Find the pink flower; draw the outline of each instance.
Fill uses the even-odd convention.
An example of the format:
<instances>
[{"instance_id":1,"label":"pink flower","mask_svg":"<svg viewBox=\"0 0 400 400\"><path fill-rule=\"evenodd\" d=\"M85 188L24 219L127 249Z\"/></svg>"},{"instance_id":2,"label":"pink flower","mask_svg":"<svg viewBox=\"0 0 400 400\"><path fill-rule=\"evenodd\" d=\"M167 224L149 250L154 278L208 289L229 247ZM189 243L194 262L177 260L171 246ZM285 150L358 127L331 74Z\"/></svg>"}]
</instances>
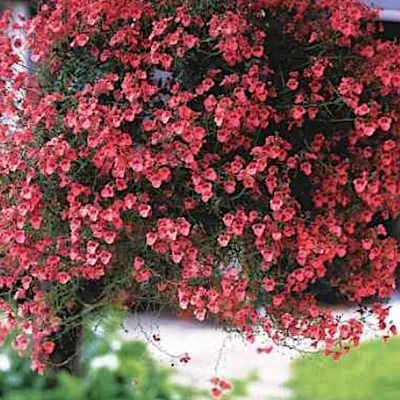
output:
<instances>
[{"instance_id":1,"label":"pink flower","mask_svg":"<svg viewBox=\"0 0 400 400\"><path fill-rule=\"evenodd\" d=\"M312 167L310 163L308 162L302 162L300 166L301 169L305 175L310 176L312 172Z\"/></svg>"},{"instance_id":2,"label":"pink flower","mask_svg":"<svg viewBox=\"0 0 400 400\"><path fill-rule=\"evenodd\" d=\"M274 291L276 284L275 280L270 278L265 278L263 281L263 286L266 292L270 292Z\"/></svg>"},{"instance_id":3,"label":"pink flower","mask_svg":"<svg viewBox=\"0 0 400 400\"><path fill-rule=\"evenodd\" d=\"M133 265L135 270L141 270L144 266L144 262L143 258L136 256L138 257L135 257Z\"/></svg>"},{"instance_id":4,"label":"pink flower","mask_svg":"<svg viewBox=\"0 0 400 400\"><path fill-rule=\"evenodd\" d=\"M217 240L221 247L227 247L231 239L230 235L226 234L221 234L218 238Z\"/></svg>"},{"instance_id":5,"label":"pink flower","mask_svg":"<svg viewBox=\"0 0 400 400\"><path fill-rule=\"evenodd\" d=\"M287 83L287 87L292 91L294 91L299 87L299 83L297 79L292 78L290 79L289 79Z\"/></svg>"},{"instance_id":6,"label":"pink flower","mask_svg":"<svg viewBox=\"0 0 400 400\"><path fill-rule=\"evenodd\" d=\"M137 282L142 283L149 280L152 274L151 273L148 269L143 268L138 271L135 272L134 277Z\"/></svg>"},{"instance_id":7,"label":"pink flower","mask_svg":"<svg viewBox=\"0 0 400 400\"><path fill-rule=\"evenodd\" d=\"M156 242L158 238L158 235L156 233L152 232L148 232L146 235L146 242L148 246L153 246Z\"/></svg>"},{"instance_id":8,"label":"pink flower","mask_svg":"<svg viewBox=\"0 0 400 400\"><path fill-rule=\"evenodd\" d=\"M278 295L274 296L272 300L273 304L275 307L279 307L283 304L284 300L284 296L282 295Z\"/></svg>"},{"instance_id":9,"label":"pink flower","mask_svg":"<svg viewBox=\"0 0 400 400\"><path fill-rule=\"evenodd\" d=\"M255 236L258 237L262 237L262 236L264 233L266 227L265 224L256 224L252 226L252 230L253 230Z\"/></svg>"},{"instance_id":10,"label":"pink flower","mask_svg":"<svg viewBox=\"0 0 400 400\"><path fill-rule=\"evenodd\" d=\"M378 121L379 126L382 130L386 132L390 130L392 123L392 119L389 117L381 117Z\"/></svg>"},{"instance_id":11,"label":"pink flower","mask_svg":"<svg viewBox=\"0 0 400 400\"><path fill-rule=\"evenodd\" d=\"M103 238L106 243L108 244L112 244L114 243L117 236L117 233L112 231L105 231L103 234Z\"/></svg>"},{"instance_id":12,"label":"pink flower","mask_svg":"<svg viewBox=\"0 0 400 400\"><path fill-rule=\"evenodd\" d=\"M306 112L305 108L301 106L297 106L293 108L291 112L292 118L295 120L301 120L305 114Z\"/></svg>"},{"instance_id":13,"label":"pink flower","mask_svg":"<svg viewBox=\"0 0 400 400\"><path fill-rule=\"evenodd\" d=\"M142 218L147 218L150 214L151 210L151 206L147 204L140 204L138 208L139 214Z\"/></svg>"},{"instance_id":14,"label":"pink flower","mask_svg":"<svg viewBox=\"0 0 400 400\"><path fill-rule=\"evenodd\" d=\"M104 198L113 198L114 196L114 190L112 186L111 185L107 185L102 189L101 194L101 196Z\"/></svg>"},{"instance_id":15,"label":"pink flower","mask_svg":"<svg viewBox=\"0 0 400 400\"><path fill-rule=\"evenodd\" d=\"M229 181L224 182L224 189L227 194L233 194L236 190L236 182L232 180L227 180Z\"/></svg>"},{"instance_id":16,"label":"pink flower","mask_svg":"<svg viewBox=\"0 0 400 400\"><path fill-rule=\"evenodd\" d=\"M354 180L353 181L353 182L355 189L358 194L360 194L364 192L366 188L368 183L367 180L359 178L358 178Z\"/></svg>"},{"instance_id":17,"label":"pink flower","mask_svg":"<svg viewBox=\"0 0 400 400\"><path fill-rule=\"evenodd\" d=\"M59 272L57 275L57 281L63 285L67 283L71 280L71 276L68 273L64 272Z\"/></svg>"},{"instance_id":18,"label":"pink flower","mask_svg":"<svg viewBox=\"0 0 400 400\"><path fill-rule=\"evenodd\" d=\"M73 42L71 44L72 47L76 46L83 47L88 43L89 39L89 35L85 34L77 34Z\"/></svg>"},{"instance_id":19,"label":"pink flower","mask_svg":"<svg viewBox=\"0 0 400 400\"><path fill-rule=\"evenodd\" d=\"M12 344L12 345L16 350L20 351L24 351L28 348L29 342L28 338L27 336L23 334L19 334L14 340Z\"/></svg>"},{"instance_id":20,"label":"pink flower","mask_svg":"<svg viewBox=\"0 0 400 400\"><path fill-rule=\"evenodd\" d=\"M53 353L55 346L54 342L49 341L45 341L42 346L43 352L45 355L49 355Z\"/></svg>"}]
</instances>

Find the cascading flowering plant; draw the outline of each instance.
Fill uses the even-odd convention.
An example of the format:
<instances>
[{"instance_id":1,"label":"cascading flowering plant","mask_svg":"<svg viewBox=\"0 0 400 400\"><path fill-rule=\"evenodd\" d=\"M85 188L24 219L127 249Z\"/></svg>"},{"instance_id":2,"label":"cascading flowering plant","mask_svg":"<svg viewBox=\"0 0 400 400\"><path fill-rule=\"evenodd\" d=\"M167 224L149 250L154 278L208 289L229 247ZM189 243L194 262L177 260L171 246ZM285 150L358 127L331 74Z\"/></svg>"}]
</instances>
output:
<instances>
[{"instance_id":1,"label":"cascading flowering plant","mask_svg":"<svg viewBox=\"0 0 400 400\"><path fill-rule=\"evenodd\" d=\"M384 322L389 310L381 304L395 289L395 273L400 257L398 240L388 232L388 222L400 216L400 45L384 39L376 20L378 12L353 0L227 0L223 1L77 0L45 0L31 19L11 22L25 31L26 40L7 34L11 14L2 16L0 44L0 110L7 121L0 125L0 182L1 309L6 318L1 325L1 339L17 329L14 345L20 351L30 350L33 368L41 372L55 347L54 337L68 331L70 324L112 303L131 308L142 301L190 310L198 320L212 318L225 327L243 332L250 341L262 330L277 342L293 339L309 339L315 346L322 344L327 353L338 355L360 339L364 328L361 318L342 321L318 304L315 288L320 284L331 286L349 302L363 304L372 298L378 303L372 309L382 330L395 330ZM25 70L14 70L20 60L14 49L25 45L33 64Z\"/></svg>"}]
</instances>

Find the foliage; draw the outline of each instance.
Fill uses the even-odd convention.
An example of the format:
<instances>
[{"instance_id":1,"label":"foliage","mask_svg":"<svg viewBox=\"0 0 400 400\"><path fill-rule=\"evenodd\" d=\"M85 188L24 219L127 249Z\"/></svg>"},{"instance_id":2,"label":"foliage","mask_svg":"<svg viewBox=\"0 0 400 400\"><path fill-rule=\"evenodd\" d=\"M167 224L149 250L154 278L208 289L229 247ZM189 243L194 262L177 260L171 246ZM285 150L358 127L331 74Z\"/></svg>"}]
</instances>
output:
<instances>
[{"instance_id":1,"label":"foliage","mask_svg":"<svg viewBox=\"0 0 400 400\"><path fill-rule=\"evenodd\" d=\"M398 365L400 358L400 339L394 338L384 344L380 341L370 342L362 345L345 356L337 363L325 357L318 356L296 360L293 366L293 376L289 385L293 392L293 400L395 400L399 398L400 392L399 370Z\"/></svg>"},{"instance_id":2,"label":"foliage","mask_svg":"<svg viewBox=\"0 0 400 400\"><path fill-rule=\"evenodd\" d=\"M4 346L0 354L0 400L20 400L28 398L35 400L180 400L198 400L211 398L207 391L173 383L172 377L174 370L155 361L150 355L144 343L137 341L122 342L107 333L91 333L86 339L82 354L83 364L80 376L73 376L65 371L59 371L55 373L48 371L43 375L39 375L31 370L29 361L25 358L18 357L11 347ZM254 374L247 378L234 380L232 390L224 399L245 398L248 394L248 385L258 379Z\"/></svg>"},{"instance_id":3,"label":"foliage","mask_svg":"<svg viewBox=\"0 0 400 400\"><path fill-rule=\"evenodd\" d=\"M340 354L350 343L358 343L363 330L362 318L340 323L332 313L319 307L313 289L320 284L335 288L349 301L363 304L373 297L382 302L392 293L399 256L398 242L388 231L386 221L399 217L400 140L399 131L400 48L397 42L381 41L375 20L377 12L354 0L159 1L139 0L47 0L30 21L16 21L26 33L26 38L7 38L8 14L1 21L0 62L1 88L1 111L9 122L1 125L0 245L4 252L0 282L3 293L1 306L9 321L1 327L2 337L15 327L20 332L13 344L20 351L31 350L33 367L41 372L54 348L54 333L61 334L110 303L130 310L143 300L172 309L189 309L198 320L213 318L223 326L243 332L250 341L261 330L277 341L304 339L324 345L327 353ZM20 61L13 49L28 46L36 74L14 70ZM381 329L388 329L384 321L388 311L378 304L374 308ZM216 380L217 392L225 385Z\"/></svg>"}]
</instances>

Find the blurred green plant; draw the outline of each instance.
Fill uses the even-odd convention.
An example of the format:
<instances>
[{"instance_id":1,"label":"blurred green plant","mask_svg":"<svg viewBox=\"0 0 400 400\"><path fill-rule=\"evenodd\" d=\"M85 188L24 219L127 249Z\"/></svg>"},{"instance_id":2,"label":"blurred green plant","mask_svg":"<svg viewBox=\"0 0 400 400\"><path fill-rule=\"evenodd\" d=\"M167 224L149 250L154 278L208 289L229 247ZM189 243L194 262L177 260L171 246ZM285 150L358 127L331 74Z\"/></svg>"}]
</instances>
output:
<instances>
[{"instance_id":1,"label":"blurred green plant","mask_svg":"<svg viewBox=\"0 0 400 400\"><path fill-rule=\"evenodd\" d=\"M357 349L352 350L348 355L344 356L337 362L321 355L302 358L295 361L292 368L292 378L288 385L293 392L292 400L400 400L400 371L399 367L400 357L400 339L394 338L384 344L380 341L375 341L364 344Z\"/></svg>"},{"instance_id":2,"label":"blurred green plant","mask_svg":"<svg viewBox=\"0 0 400 400\"><path fill-rule=\"evenodd\" d=\"M171 368L152 358L145 343L138 341L121 341L115 331L121 324L120 317L109 315L100 327L87 329L84 335L85 339L81 356L81 376L74 376L60 369L56 372L48 371L42 376L32 372L29 360L19 357L11 347L6 345L2 347L0 354L0 400L154 400L200 400L211 399L209 391L174 383L173 378L175 371ZM229 400L248 398L250 384L258 380L257 374L253 372L246 377L232 381L233 389L224 399Z\"/></svg>"}]
</instances>

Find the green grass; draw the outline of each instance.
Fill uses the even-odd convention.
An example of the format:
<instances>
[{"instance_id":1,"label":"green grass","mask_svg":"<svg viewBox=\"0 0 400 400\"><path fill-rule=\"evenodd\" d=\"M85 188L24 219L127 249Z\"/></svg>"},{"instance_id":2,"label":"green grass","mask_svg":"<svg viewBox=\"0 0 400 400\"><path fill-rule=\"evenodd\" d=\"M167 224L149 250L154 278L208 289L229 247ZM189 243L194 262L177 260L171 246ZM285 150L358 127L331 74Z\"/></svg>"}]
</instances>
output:
<instances>
[{"instance_id":1,"label":"green grass","mask_svg":"<svg viewBox=\"0 0 400 400\"><path fill-rule=\"evenodd\" d=\"M293 393L292 400L400 400L400 339L394 338L385 343L381 341L369 342L352 351L337 362L321 355L302 358L293 362L291 380L288 385Z\"/></svg>"}]
</instances>

